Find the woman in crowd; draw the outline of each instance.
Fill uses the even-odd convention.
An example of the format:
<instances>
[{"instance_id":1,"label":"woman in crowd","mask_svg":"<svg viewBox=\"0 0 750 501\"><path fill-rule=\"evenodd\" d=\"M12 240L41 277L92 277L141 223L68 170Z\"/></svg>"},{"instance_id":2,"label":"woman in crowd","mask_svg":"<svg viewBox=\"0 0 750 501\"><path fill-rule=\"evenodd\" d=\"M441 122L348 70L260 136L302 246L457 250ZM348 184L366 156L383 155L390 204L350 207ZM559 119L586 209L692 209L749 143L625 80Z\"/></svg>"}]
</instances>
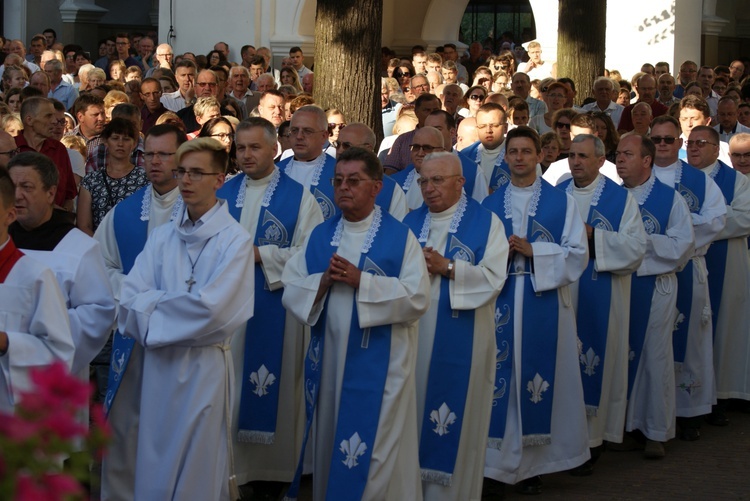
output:
<instances>
[{"instance_id":1,"label":"woman in crowd","mask_svg":"<svg viewBox=\"0 0 750 501\"><path fill-rule=\"evenodd\" d=\"M123 61L118 59L113 61L109 64L109 73L112 80L118 81L124 83L125 81L125 77L126 67Z\"/></svg>"},{"instance_id":2,"label":"woman in crowd","mask_svg":"<svg viewBox=\"0 0 750 501\"><path fill-rule=\"evenodd\" d=\"M510 79L507 73L501 70L495 73L491 85L491 92L502 92L507 91Z\"/></svg>"},{"instance_id":3,"label":"woman in crowd","mask_svg":"<svg viewBox=\"0 0 750 501\"><path fill-rule=\"evenodd\" d=\"M2 129L13 137L17 136L19 132L23 130L23 125L21 120L18 114L13 113L5 115L0 119L0 126Z\"/></svg>"},{"instance_id":4,"label":"woman in crowd","mask_svg":"<svg viewBox=\"0 0 750 501\"><path fill-rule=\"evenodd\" d=\"M7 105L9 109L12 113L20 114L21 100L21 92L22 88L15 87L6 91L4 97L4 101Z\"/></svg>"},{"instance_id":5,"label":"woman in crowd","mask_svg":"<svg viewBox=\"0 0 750 501\"><path fill-rule=\"evenodd\" d=\"M92 236L103 218L111 208L146 184L147 180L144 170L131 163L131 155L138 142L139 133L132 121L122 118L114 118L104 129L101 136L107 148L105 164L106 168L91 172L84 177L80 185L77 214L77 225L79 229Z\"/></svg>"},{"instance_id":6,"label":"woman in crowd","mask_svg":"<svg viewBox=\"0 0 750 501\"><path fill-rule=\"evenodd\" d=\"M104 101L105 119L108 124L112 120L112 111L117 105L130 102L127 94L123 92L115 90L112 90L105 95Z\"/></svg>"},{"instance_id":7,"label":"woman in crowd","mask_svg":"<svg viewBox=\"0 0 750 501\"><path fill-rule=\"evenodd\" d=\"M492 91L493 81L493 75L489 67L485 66L479 66L474 73L474 79L472 85L480 85L484 87L488 92Z\"/></svg>"},{"instance_id":8,"label":"woman in crowd","mask_svg":"<svg viewBox=\"0 0 750 501\"><path fill-rule=\"evenodd\" d=\"M5 68L2 77L3 91L6 92L13 88L23 89L26 86L28 79L26 74L20 66L5 66Z\"/></svg>"},{"instance_id":9,"label":"woman in crowd","mask_svg":"<svg viewBox=\"0 0 750 501\"><path fill-rule=\"evenodd\" d=\"M474 85L464 94L463 99L462 108L457 112L464 117L475 117L478 110L482 105L488 94L487 89L480 85Z\"/></svg>"},{"instance_id":10,"label":"woman in crowd","mask_svg":"<svg viewBox=\"0 0 750 501\"><path fill-rule=\"evenodd\" d=\"M230 121L223 117L217 117L209 120L203 124L197 137L210 137L218 141L224 146L225 150L229 155L229 164L227 170L227 175L233 175L237 173L235 146L234 141L234 129Z\"/></svg>"},{"instance_id":11,"label":"woman in crowd","mask_svg":"<svg viewBox=\"0 0 750 501\"><path fill-rule=\"evenodd\" d=\"M619 139L619 135L614 124L609 115L600 111L598 112L592 112L591 115L596 124L598 136L601 139L605 146L606 159L612 163L616 163L616 150Z\"/></svg>"},{"instance_id":12,"label":"woman in crowd","mask_svg":"<svg viewBox=\"0 0 750 501\"><path fill-rule=\"evenodd\" d=\"M562 145L560 139L556 133L551 131L542 134L540 138L542 150L544 155L540 165L543 173L546 172L550 165L557 160L561 150Z\"/></svg>"},{"instance_id":13,"label":"woman in crowd","mask_svg":"<svg viewBox=\"0 0 750 501\"><path fill-rule=\"evenodd\" d=\"M548 109L548 111L542 115L537 115L531 118L529 125L541 134L554 130L553 115L564 107L567 97L568 88L562 83L555 82L547 87L547 90L543 97Z\"/></svg>"},{"instance_id":14,"label":"woman in crowd","mask_svg":"<svg viewBox=\"0 0 750 501\"><path fill-rule=\"evenodd\" d=\"M218 65L222 62L227 60L223 53L217 50L211 50L206 56L209 67Z\"/></svg>"},{"instance_id":15,"label":"woman in crowd","mask_svg":"<svg viewBox=\"0 0 750 501\"><path fill-rule=\"evenodd\" d=\"M333 147L337 147L338 143L338 137L340 132L347 124L346 118L344 116L339 110L333 108L326 111L328 126L329 141Z\"/></svg>"},{"instance_id":16,"label":"woman in crowd","mask_svg":"<svg viewBox=\"0 0 750 501\"><path fill-rule=\"evenodd\" d=\"M289 66L284 66L280 71L280 81L282 86L287 85L293 86L297 93L299 93L303 91L299 78L297 71L293 67Z\"/></svg>"}]
</instances>

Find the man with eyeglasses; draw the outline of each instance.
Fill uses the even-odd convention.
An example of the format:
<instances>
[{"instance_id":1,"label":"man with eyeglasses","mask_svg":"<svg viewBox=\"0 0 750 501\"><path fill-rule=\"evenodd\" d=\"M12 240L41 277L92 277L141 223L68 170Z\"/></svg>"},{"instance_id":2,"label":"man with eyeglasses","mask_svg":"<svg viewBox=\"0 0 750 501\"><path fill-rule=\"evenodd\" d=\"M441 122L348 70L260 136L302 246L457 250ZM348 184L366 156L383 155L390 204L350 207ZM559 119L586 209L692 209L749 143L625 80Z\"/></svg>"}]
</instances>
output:
<instances>
[{"instance_id":1,"label":"man with eyeglasses","mask_svg":"<svg viewBox=\"0 0 750 501\"><path fill-rule=\"evenodd\" d=\"M750 133L740 133L732 137L729 142L730 150L730 155L734 169L746 175L750 175Z\"/></svg>"},{"instance_id":2,"label":"man with eyeglasses","mask_svg":"<svg viewBox=\"0 0 750 501\"><path fill-rule=\"evenodd\" d=\"M273 164L277 146L276 129L268 120L252 116L237 126L235 143L238 167L245 173L231 179L218 191L217 196L227 200L229 212L247 231L253 241L255 269L255 315L234 334L231 345L238 391L233 402L233 427L232 431L235 472L240 485L250 482L255 495L275 489L276 494L293 480L298 452L302 446L304 418L303 375L297 364L304 358L304 338L306 328L283 309L281 301L283 290L281 274L288 259L301 249L313 228L324 220L313 195Z\"/></svg>"},{"instance_id":3,"label":"man with eyeglasses","mask_svg":"<svg viewBox=\"0 0 750 501\"><path fill-rule=\"evenodd\" d=\"M131 43L127 33L118 33L115 38L115 46L117 58L123 61L126 67L135 66L139 67L143 71L144 68L140 62L130 55L130 50Z\"/></svg>"},{"instance_id":4,"label":"man with eyeglasses","mask_svg":"<svg viewBox=\"0 0 750 501\"><path fill-rule=\"evenodd\" d=\"M426 203L403 220L418 237L430 277L431 307L420 320L416 370L417 412L420 434L420 466L422 470L424 499L447 499L464 500L481 498L483 461L491 411L496 360L495 327L495 300L505 281L508 245L504 229L497 217L465 194L461 162L450 152L435 152L425 158L417 182Z\"/></svg>"},{"instance_id":5,"label":"man with eyeglasses","mask_svg":"<svg viewBox=\"0 0 750 501\"><path fill-rule=\"evenodd\" d=\"M54 203L67 211L73 211L73 202L77 195L77 189L68 153L64 145L52 137L54 122L56 120L54 107L51 101L45 97L26 98L21 105L21 118L25 128L14 139L19 152L34 151L41 153L50 158L57 168L59 176L59 182L54 198Z\"/></svg>"},{"instance_id":6,"label":"man with eyeglasses","mask_svg":"<svg viewBox=\"0 0 750 501\"><path fill-rule=\"evenodd\" d=\"M405 193L406 201L409 210L414 210L423 205L424 201L417 181L420 177L420 172L423 160L429 154L435 152L439 152L444 150L444 141L441 132L433 127L425 125L415 133L411 147L411 154L412 162L403 170L391 176L392 180L396 182L402 189Z\"/></svg>"},{"instance_id":7,"label":"man with eyeglasses","mask_svg":"<svg viewBox=\"0 0 750 501\"><path fill-rule=\"evenodd\" d=\"M350 148L354 147L361 148L374 152L374 146L376 142L376 138L375 134L367 125L360 123L352 123L340 130L336 152L337 158ZM383 187L377 196L376 203L398 220L403 220L404 216L408 213L408 208L405 195L400 185L391 177L387 176L383 178Z\"/></svg>"},{"instance_id":8,"label":"man with eyeglasses","mask_svg":"<svg viewBox=\"0 0 750 501\"><path fill-rule=\"evenodd\" d=\"M450 61L454 63L457 74L457 83L461 84L463 91L466 92L469 87L463 88L469 81L470 76L465 66L461 64L456 45L452 43L448 43L443 45L444 49L442 56L443 62Z\"/></svg>"},{"instance_id":9,"label":"man with eyeglasses","mask_svg":"<svg viewBox=\"0 0 750 501\"><path fill-rule=\"evenodd\" d=\"M419 465L415 384L417 321L429 308L429 279L419 242L411 231L375 203L382 185L383 169L374 153L358 148L350 148L338 159L332 181L339 214L314 229L304 248L288 261L282 274L284 287L283 304L299 321L311 326L310 346L305 360L306 414L314 461L313 486L315 499L422 499ZM296 498L299 476L286 496Z\"/></svg>"},{"instance_id":10,"label":"man with eyeglasses","mask_svg":"<svg viewBox=\"0 0 750 501\"><path fill-rule=\"evenodd\" d=\"M686 160L687 156L687 140L693 129L698 126L708 126L712 124L711 112L708 103L701 96L693 95L688 95L680 101L680 109L679 120L682 133L680 137L684 140L679 154L681 159ZM726 164L730 164L731 160L728 155L729 147L726 142L719 140L719 160Z\"/></svg>"},{"instance_id":11,"label":"man with eyeglasses","mask_svg":"<svg viewBox=\"0 0 750 501\"><path fill-rule=\"evenodd\" d=\"M480 107L476 115L476 128L479 140L461 151L465 156L474 161L483 173L488 184L490 192L496 190L502 185L509 181L510 175L507 164L504 159L506 150L504 142L507 117L506 111L499 105L495 103L487 103Z\"/></svg>"},{"instance_id":12,"label":"man with eyeglasses","mask_svg":"<svg viewBox=\"0 0 750 501\"><path fill-rule=\"evenodd\" d=\"M608 115L614 124L618 124L624 107L612 101L611 96L614 89L614 82L608 77L600 76L594 81L593 88L594 97L597 98L595 102L583 105L582 109L587 112L600 111Z\"/></svg>"},{"instance_id":13,"label":"man with eyeglasses","mask_svg":"<svg viewBox=\"0 0 750 501\"><path fill-rule=\"evenodd\" d=\"M324 148L328 141L328 122L325 112L319 107L312 105L308 105L300 108L293 114L289 131L291 140L293 155L282 160L277 164L286 174L312 192L318 203L326 220L338 214L338 209L333 200L334 191L332 186L326 180L332 178L336 162L335 158L325 153Z\"/></svg>"},{"instance_id":14,"label":"man with eyeglasses","mask_svg":"<svg viewBox=\"0 0 750 501\"><path fill-rule=\"evenodd\" d=\"M414 109L418 122L415 129L401 134L397 137L386 158L383 164L386 174L401 171L411 162L411 146L414 135L418 129L424 126L424 121L429 114L436 110L441 109L441 102L437 95L431 94L422 94L416 99Z\"/></svg>"},{"instance_id":15,"label":"man with eyeglasses","mask_svg":"<svg viewBox=\"0 0 750 501\"><path fill-rule=\"evenodd\" d=\"M631 280L629 341L630 349L628 368L628 400L625 428L629 433L638 430L646 437L645 458L658 459L665 456L664 443L675 437L675 373L672 343L672 334L676 321L677 281L674 273L683 267L694 252L694 238L689 210L684 200L674 189L658 180L652 172L656 146L648 137L634 135L622 139L617 146L617 169L625 187L638 202L648 241L646 255ZM622 444L612 444L609 449L618 450L644 449L643 443L627 433Z\"/></svg>"},{"instance_id":16,"label":"man with eyeglasses","mask_svg":"<svg viewBox=\"0 0 750 501\"><path fill-rule=\"evenodd\" d=\"M685 87L690 83L697 79L698 69L698 65L694 62L686 59L680 66L678 77L679 79L679 84L675 86L674 96L681 99L685 96Z\"/></svg>"},{"instance_id":17,"label":"man with eyeglasses","mask_svg":"<svg viewBox=\"0 0 750 501\"><path fill-rule=\"evenodd\" d=\"M151 77L158 68L172 70L174 54L172 47L168 44L164 43L157 46L155 54L155 60L152 67L147 70L144 77ZM143 44L143 38L140 43Z\"/></svg>"},{"instance_id":18,"label":"man with eyeglasses","mask_svg":"<svg viewBox=\"0 0 750 501\"><path fill-rule=\"evenodd\" d=\"M589 257L588 265L580 279L571 285L572 304L577 313L576 321L581 347L580 367L587 413L587 422L591 459L570 472L577 477L590 475L603 450L603 440L621 443L624 430L627 396L627 379L626 375L628 355L629 304L631 277L642 261L646 251L646 235L636 201L619 184L607 178L600 170L605 163L605 146L599 138L591 134L579 134L572 141L568 163L573 178L558 184L558 188L571 195L585 224L588 241Z\"/></svg>"},{"instance_id":19,"label":"man with eyeglasses","mask_svg":"<svg viewBox=\"0 0 750 501\"><path fill-rule=\"evenodd\" d=\"M745 66L743 62L739 60L733 60L729 67L730 71L730 79L739 82L743 79L745 70Z\"/></svg>"},{"instance_id":20,"label":"man with eyeglasses","mask_svg":"<svg viewBox=\"0 0 750 501\"><path fill-rule=\"evenodd\" d=\"M196 99L204 97L212 97L220 101L224 96L220 96L219 81L217 74L213 71L209 69L203 70L198 74L195 84L196 94ZM177 115L184 123L187 131L195 131L201 128L196 118L194 110L195 103L178 111ZM219 116L230 115L230 111L221 106Z\"/></svg>"},{"instance_id":21,"label":"man with eyeglasses","mask_svg":"<svg viewBox=\"0 0 750 501\"><path fill-rule=\"evenodd\" d=\"M747 238L750 233L750 180L730 167L719 159L719 141L718 132L707 126L694 127L687 142L688 162L694 167L701 170L716 182L724 197L727 208L726 225L716 237L706 253L706 263L712 315L717 404L708 418L710 425L725 426L729 422L726 416L727 401L731 398L750 400L750 360L746 355L750 349L750 338L746 335L750 327L750 262L747 255Z\"/></svg>"},{"instance_id":22,"label":"man with eyeglasses","mask_svg":"<svg viewBox=\"0 0 750 501\"><path fill-rule=\"evenodd\" d=\"M657 117L667 113L668 108L659 102L656 98L656 81L652 75L644 74L635 82L635 87L638 94L638 102L627 106L623 109L620 120L617 124L617 129L619 133L629 132L634 129L633 119L631 114L636 104L643 103L649 105L652 111L652 116Z\"/></svg>"},{"instance_id":23,"label":"man with eyeglasses","mask_svg":"<svg viewBox=\"0 0 750 501\"><path fill-rule=\"evenodd\" d=\"M537 176L537 166L543 156L538 132L528 127L520 126L509 132L504 144L510 179L484 200L483 205L497 215L504 226L509 245L508 277L496 303L495 333L497 347L493 402L484 472L488 492L501 490L499 483L516 484L527 494L539 494L543 490L539 475L575 468L589 459L588 439L576 332L575 311L570 302L569 285L579 279L588 264L588 249L585 228L574 199Z\"/></svg>"},{"instance_id":24,"label":"man with eyeglasses","mask_svg":"<svg viewBox=\"0 0 750 501\"><path fill-rule=\"evenodd\" d=\"M115 206L104 218L93 237L99 242L112 289L119 302L122 281L131 269L136 257L144 248L147 238L156 227L167 223L181 213L183 204L172 171L178 166L175 158L178 147L187 140L184 132L172 125L163 124L152 127L146 137L144 166L149 183ZM135 464L142 379L143 349L130 338L124 337L116 330L113 339L113 359L110 369L108 390L105 402L114 438L108 448L113 452L104 459L102 475L102 495L108 499L134 499L135 479Z\"/></svg>"},{"instance_id":25,"label":"man with eyeglasses","mask_svg":"<svg viewBox=\"0 0 750 501\"><path fill-rule=\"evenodd\" d=\"M740 133L750 133L750 127L743 126L738 120L738 104L731 96L721 97L718 102L717 115L718 124L712 127L719 132L721 141L728 143L733 136Z\"/></svg>"},{"instance_id":26,"label":"man with eyeglasses","mask_svg":"<svg viewBox=\"0 0 750 501\"><path fill-rule=\"evenodd\" d=\"M244 228L229 215L227 201L217 199L216 192L224 184L228 155L223 145L210 138L198 138L181 145L176 154L177 167L173 170L184 204L172 223L160 226L151 233L120 288L119 331L139 345L143 351L136 445L134 499L237 499L239 494L231 461L231 403L227 400L233 393L234 378L231 369L230 343L233 333L254 314L254 271L251 239Z\"/></svg>"},{"instance_id":27,"label":"man with eyeglasses","mask_svg":"<svg viewBox=\"0 0 750 501\"><path fill-rule=\"evenodd\" d=\"M655 145L654 172L657 179L668 186L672 186L686 201L691 214L695 239L695 249L685 267L677 273L678 289L677 298L678 320L672 338L675 363L677 432L679 438L690 441L699 440L701 417L710 412L714 394L714 380L712 334L710 319L711 307L706 272L705 256L710 244L724 227L727 212L723 196L719 188L711 178L678 158L682 143L678 121L669 115L655 118L652 124L650 137Z\"/></svg>"}]
</instances>

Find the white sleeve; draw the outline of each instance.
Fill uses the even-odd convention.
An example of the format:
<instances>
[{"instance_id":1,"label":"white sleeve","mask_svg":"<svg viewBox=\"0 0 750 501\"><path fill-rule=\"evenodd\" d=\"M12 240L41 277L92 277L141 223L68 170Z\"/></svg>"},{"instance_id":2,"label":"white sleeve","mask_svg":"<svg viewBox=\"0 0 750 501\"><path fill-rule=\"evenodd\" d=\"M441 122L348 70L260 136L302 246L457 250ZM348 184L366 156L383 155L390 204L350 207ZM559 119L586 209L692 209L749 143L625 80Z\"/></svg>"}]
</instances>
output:
<instances>
[{"instance_id":1,"label":"white sleeve","mask_svg":"<svg viewBox=\"0 0 750 501\"><path fill-rule=\"evenodd\" d=\"M647 237L638 205L632 195L628 193L624 212L617 232L595 229L593 234L595 245L595 271L606 271L618 274L627 275L631 274L637 270L645 255Z\"/></svg>"},{"instance_id":2,"label":"white sleeve","mask_svg":"<svg viewBox=\"0 0 750 501\"><path fill-rule=\"evenodd\" d=\"M683 266L694 250L694 234L689 209L683 197L675 191L672 208L668 222L668 227L665 234L652 234L648 236L646 254L643 261L637 271L638 276L663 274L673 272Z\"/></svg>"}]
</instances>

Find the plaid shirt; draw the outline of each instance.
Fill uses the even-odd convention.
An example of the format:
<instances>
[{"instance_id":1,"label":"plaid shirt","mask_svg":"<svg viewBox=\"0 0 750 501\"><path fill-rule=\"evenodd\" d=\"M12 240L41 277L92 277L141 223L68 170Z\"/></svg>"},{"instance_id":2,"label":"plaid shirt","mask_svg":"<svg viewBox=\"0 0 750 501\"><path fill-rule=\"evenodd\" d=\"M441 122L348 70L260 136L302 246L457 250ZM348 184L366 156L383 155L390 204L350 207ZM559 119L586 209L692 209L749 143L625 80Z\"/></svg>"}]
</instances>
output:
<instances>
[{"instance_id":1,"label":"plaid shirt","mask_svg":"<svg viewBox=\"0 0 750 501\"><path fill-rule=\"evenodd\" d=\"M80 125L78 125L70 132L64 135L69 136L78 136L84 139L87 146L87 152L89 157L96 153L98 146L104 142L100 135L98 135L92 138L88 138L80 132ZM87 168L87 172L89 172L88 167Z\"/></svg>"},{"instance_id":2,"label":"plaid shirt","mask_svg":"<svg viewBox=\"0 0 750 501\"><path fill-rule=\"evenodd\" d=\"M105 144L100 143L94 153L89 153L86 164L86 174L102 169L106 169L106 164L107 148ZM137 146L131 155L131 162L138 168L144 168L144 140L142 136L140 136Z\"/></svg>"}]
</instances>

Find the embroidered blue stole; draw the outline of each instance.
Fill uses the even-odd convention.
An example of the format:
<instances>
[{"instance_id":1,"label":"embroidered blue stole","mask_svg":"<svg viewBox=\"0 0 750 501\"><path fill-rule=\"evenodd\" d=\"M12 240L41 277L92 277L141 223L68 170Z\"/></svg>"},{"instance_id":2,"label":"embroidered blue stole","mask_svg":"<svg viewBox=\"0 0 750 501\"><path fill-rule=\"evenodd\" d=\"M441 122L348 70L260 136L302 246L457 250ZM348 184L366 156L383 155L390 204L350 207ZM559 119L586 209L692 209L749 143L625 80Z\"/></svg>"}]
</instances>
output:
<instances>
[{"instance_id":1,"label":"embroidered blue stole","mask_svg":"<svg viewBox=\"0 0 750 501\"><path fill-rule=\"evenodd\" d=\"M588 266L579 280L577 322L578 336L582 343L580 359L585 402L587 414L595 416L600 402L606 351L612 291L612 274L608 272L596 272L595 267L595 259L589 259ZM597 188L592 199L586 223L599 230L618 232L627 199L627 190L602 175L599 182L604 184ZM560 184L557 188L565 190L574 183L572 178Z\"/></svg>"},{"instance_id":2,"label":"embroidered blue stole","mask_svg":"<svg viewBox=\"0 0 750 501\"><path fill-rule=\"evenodd\" d=\"M242 442L272 444L275 436L281 377L286 311L282 304L283 288L271 291L266 281L261 264L255 263L255 315L247 322L245 336L243 375L238 387L241 393L238 426L238 440ZM277 169L266 189L259 213L253 244L257 246L275 245L281 248L289 248L297 225L299 209L304 191L304 187ZM245 202L246 175L238 175L226 183L217 193L218 197L227 199L230 214L239 222Z\"/></svg>"},{"instance_id":3,"label":"embroidered blue stole","mask_svg":"<svg viewBox=\"0 0 750 501\"><path fill-rule=\"evenodd\" d=\"M723 286L725 277L728 248L728 239L715 240L710 246L706 254L706 265L708 273L709 293L712 311L713 332L715 337L717 321L721 303ZM737 171L718 160L719 168L713 178L721 190L728 207L733 202Z\"/></svg>"},{"instance_id":4,"label":"embroidered blue stole","mask_svg":"<svg viewBox=\"0 0 750 501\"><path fill-rule=\"evenodd\" d=\"M335 174L336 159L323 152L324 162L319 172L314 175L309 189L320 206L324 219L327 220L340 213L340 211L334 203L334 196L333 187L330 180ZM294 158L291 156L277 163L278 168L284 171Z\"/></svg>"},{"instance_id":5,"label":"embroidered blue stole","mask_svg":"<svg viewBox=\"0 0 750 501\"><path fill-rule=\"evenodd\" d=\"M638 276L637 272L632 274L631 285L630 324L629 340L631 355L628 367L628 399L630 396L646 336L657 275ZM643 204L639 207L647 235L658 234L665 234L671 212L674 195L674 189L662 183L654 177L654 182L651 192Z\"/></svg>"},{"instance_id":6,"label":"embroidered blue stole","mask_svg":"<svg viewBox=\"0 0 750 501\"><path fill-rule=\"evenodd\" d=\"M152 189L149 183L120 202L113 209L113 222L116 239L124 274L128 275L137 257L144 248L148 235L149 214L143 214L144 205L150 202ZM135 341L132 337L125 336L116 329L113 335L112 355L104 404L105 412L108 414L121 383L129 361Z\"/></svg>"},{"instance_id":7,"label":"embroidered blue stole","mask_svg":"<svg viewBox=\"0 0 750 501\"><path fill-rule=\"evenodd\" d=\"M497 190L502 186L510 183L510 173L508 163L504 160L505 152L504 146L499 156L495 163L489 182L489 188L491 192ZM481 169L481 153L480 148L481 142L478 141L459 152L474 162L477 167Z\"/></svg>"},{"instance_id":8,"label":"embroidered blue stole","mask_svg":"<svg viewBox=\"0 0 750 501\"><path fill-rule=\"evenodd\" d=\"M382 180L383 184L381 191L378 194L376 198L376 204L386 211L390 213L390 208L393 197L397 184L395 181L388 176L383 176Z\"/></svg>"},{"instance_id":9,"label":"embroidered blue stole","mask_svg":"<svg viewBox=\"0 0 750 501\"><path fill-rule=\"evenodd\" d=\"M682 271L676 273L678 286L677 291L677 309L684 317L684 321L678 323L672 337L675 363L684 363L687 347L689 326L692 310L693 286L693 260L689 259ZM678 180L676 175L674 188L686 201L691 213L699 213L705 200L706 184L706 175L682 160Z\"/></svg>"},{"instance_id":10,"label":"embroidered blue stole","mask_svg":"<svg viewBox=\"0 0 750 501\"><path fill-rule=\"evenodd\" d=\"M463 430L466 399L471 371L475 314L475 310L452 310L450 300L450 280L440 276L440 297L428 378L422 426L419 457L423 480L447 486L451 485L461 434ZM479 263L483 258L491 224L491 213L474 200L463 195L453 220L458 222L457 228L451 225L443 254L447 259L463 260L472 265ZM403 221L418 237L423 248L429 235L429 209L424 205L418 209L409 213Z\"/></svg>"},{"instance_id":11,"label":"embroidered blue stole","mask_svg":"<svg viewBox=\"0 0 750 501\"><path fill-rule=\"evenodd\" d=\"M462 174L465 179L465 183L463 189L469 198L473 196L474 188L476 183L477 165L459 151L458 156L461 162L462 170ZM417 176L414 165L410 163L407 167L389 177L394 181L406 192L412 189L420 189L416 182Z\"/></svg>"},{"instance_id":12,"label":"embroidered blue stole","mask_svg":"<svg viewBox=\"0 0 750 501\"><path fill-rule=\"evenodd\" d=\"M488 446L500 450L504 436L509 403L509 385L513 373L515 292L517 281L524 280L524 287L522 311L520 387L522 392L517 396L520 403L523 446L551 444L551 422L557 350L559 305L557 289L535 293L530 277L534 271L532 259L526 259L523 271L510 269L506 282L496 302L495 319L495 331L497 347L495 391L493 397L493 406L489 434ZM567 195L539 177L540 191L538 201L532 196L528 211L527 239L530 243L537 242L560 243L565 223L567 202ZM506 193L512 185L508 181L486 199L482 205L496 213L504 224L506 235L514 235L510 200L506 201ZM509 259L509 268L513 266L515 259ZM524 390L530 394L524 397Z\"/></svg>"},{"instance_id":13,"label":"embroidered blue stole","mask_svg":"<svg viewBox=\"0 0 750 501\"><path fill-rule=\"evenodd\" d=\"M391 324L362 329L359 324L355 294L354 294L346 357L334 443L341 455L335 450L331 462L326 499L336 501L343 499L360 499L367 483L368 473L379 422L379 418L389 364L391 345ZM408 228L376 205L371 231L376 229L371 247L362 249L358 268L364 272L381 276L400 277L403 254L409 232ZM305 362L305 387L306 423L301 454L294 480L286 496L290 499L297 499L306 446L318 398L324 345L329 294L319 320L311 329L311 338ZM317 226L310 235L305 256L309 274L324 273L338 245L334 238L341 230L339 223L343 216L339 215Z\"/></svg>"}]
</instances>

